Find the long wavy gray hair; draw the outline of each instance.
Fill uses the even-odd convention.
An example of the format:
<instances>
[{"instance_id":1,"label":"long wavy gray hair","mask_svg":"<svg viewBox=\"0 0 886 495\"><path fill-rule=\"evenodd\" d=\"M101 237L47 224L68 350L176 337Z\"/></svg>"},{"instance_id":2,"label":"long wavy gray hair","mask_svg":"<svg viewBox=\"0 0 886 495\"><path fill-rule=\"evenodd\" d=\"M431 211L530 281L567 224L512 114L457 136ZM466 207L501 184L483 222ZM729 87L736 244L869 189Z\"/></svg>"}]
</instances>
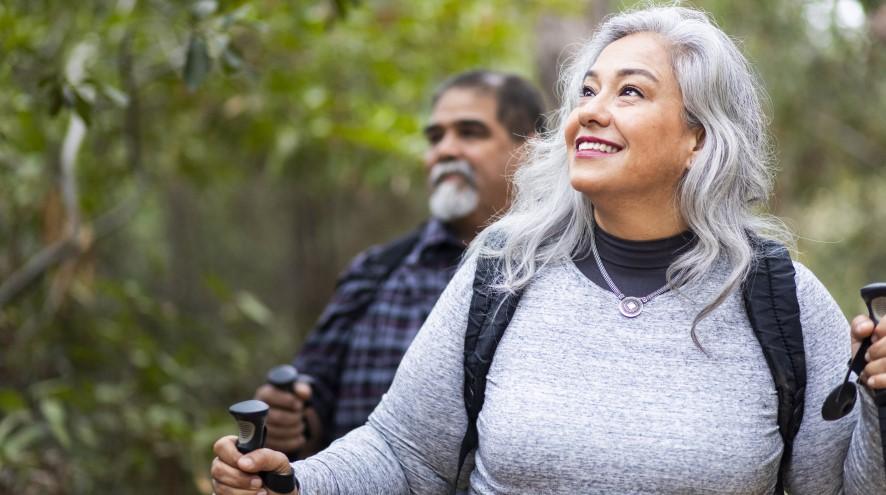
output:
<instances>
[{"instance_id":1,"label":"long wavy gray hair","mask_svg":"<svg viewBox=\"0 0 886 495\"><path fill-rule=\"evenodd\" d=\"M585 75L606 45L631 34L643 32L659 33L669 44L672 66L682 92L686 122L691 128L704 127L704 141L691 167L680 181L675 201L684 220L699 239L695 246L677 259L668 270L668 284L674 289L702 280L718 262L726 261L732 268L717 297L707 303L694 320L691 334L695 341L695 326L740 286L755 258L750 236L764 236L790 243L792 239L780 221L755 210L766 204L773 186L773 169L767 129L768 122L761 105L764 94L752 68L731 39L704 13L679 6L655 7L622 13L607 19L561 73L559 88L562 103L550 132L532 141L525 162L514 176L515 196L510 210L477 237L467 255L504 258L501 290L514 291L528 284L538 269L549 263L587 253L592 234L593 204L570 184L567 153L563 129L569 115L577 105Z\"/></svg>"}]
</instances>

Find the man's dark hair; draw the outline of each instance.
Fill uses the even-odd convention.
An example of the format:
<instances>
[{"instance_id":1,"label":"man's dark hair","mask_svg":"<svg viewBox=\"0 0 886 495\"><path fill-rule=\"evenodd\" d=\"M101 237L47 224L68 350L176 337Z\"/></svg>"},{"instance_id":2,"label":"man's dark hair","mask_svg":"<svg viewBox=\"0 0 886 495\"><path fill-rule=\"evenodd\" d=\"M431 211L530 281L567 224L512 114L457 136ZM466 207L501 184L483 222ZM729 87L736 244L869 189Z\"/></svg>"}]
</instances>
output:
<instances>
[{"instance_id":1,"label":"man's dark hair","mask_svg":"<svg viewBox=\"0 0 886 495\"><path fill-rule=\"evenodd\" d=\"M512 139L516 141L523 141L532 134L543 132L545 128L544 109L542 96L534 86L526 80L517 75L486 70L474 70L458 74L444 81L435 91L431 101L433 107L449 89L460 88L473 89L481 92L494 94L497 102L497 119L511 134Z\"/></svg>"}]
</instances>

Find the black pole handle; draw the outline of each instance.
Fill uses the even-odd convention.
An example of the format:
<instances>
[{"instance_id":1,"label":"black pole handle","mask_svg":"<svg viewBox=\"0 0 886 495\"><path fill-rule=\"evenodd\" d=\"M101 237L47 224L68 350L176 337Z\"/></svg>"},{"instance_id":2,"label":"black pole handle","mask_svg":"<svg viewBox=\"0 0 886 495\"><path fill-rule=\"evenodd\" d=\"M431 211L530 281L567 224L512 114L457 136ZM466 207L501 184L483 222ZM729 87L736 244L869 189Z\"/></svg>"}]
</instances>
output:
<instances>
[{"instance_id":1,"label":"black pole handle","mask_svg":"<svg viewBox=\"0 0 886 495\"><path fill-rule=\"evenodd\" d=\"M869 313L869 317L873 320L875 327L886 315L886 283L874 283L861 288L860 293L867 307ZM886 407L886 389L878 389L873 391L874 400L881 409L881 417L884 413L883 408ZM866 352L871 343L871 339L869 338L864 342L868 344L864 350ZM860 348L859 352L862 352Z\"/></svg>"},{"instance_id":2,"label":"black pole handle","mask_svg":"<svg viewBox=\"0 0 886 495\"><path fill-rule=\"evenodd\" d=\"M258 400L248 400L229 406L229 412L234 418L238 425L238 439L235 447L242 455L264 447L267 432L266 421L269 407L265 402ZM265 487L279 493L288 493L299 486L294 474L282 475L268 471L263 471L258 473Z\"/></svg>"},{"instance_id":3,"label":"black pole handle","mask_svg":"<svg viewBox=\"0 0 886 495\"><path fill-rule=\"evenodd\" d=\"M237 403L229 407L229 412L234 418L238 426L238 438L236 446L240 453L245 454L263 447L266 439L266 418L270 407L262 401L256 400L248 400Z\"/></svg>"},{"instance_id":4,"label":"black pole handle","mask_svg":"<svg viewBox=\"0 0 886 495\"><path fill-rule=\"evenodd\" d=\"M266 377L267 382L277 389L291 393L295 396L294 387L300 376L296 368L289 364L283 364L274 367L269 370ZM312 437L309 425L305 416L303 414L304 432L305 441ZM294 451L286 453L289 459L293 461L297 459L298 453ZM310 400L304 401L303 407L306 408L311 406Z\"/></svg>"},{"instance_id":5,"label":"black pole handle","mask_svg":"<svg viewBox=\"0 0 886 495\"><path fill-rule=\"evenodd\" d=\"M824 419L830 421L836 420L845 416L853 409L857 399L857 386L848 379L853 372L859 375L867 364L865 354L872 344L872 339L869 337L862 342L854 357L850 362L844 381L831 392L823 404L821 413ZM886 283L873 283L861 288L860 294L866 305L871 318L876 326L886 314ZM880 416L886 419L886 390L871 390L875 403L879 406Z\"/></svg>"}]
</instances>

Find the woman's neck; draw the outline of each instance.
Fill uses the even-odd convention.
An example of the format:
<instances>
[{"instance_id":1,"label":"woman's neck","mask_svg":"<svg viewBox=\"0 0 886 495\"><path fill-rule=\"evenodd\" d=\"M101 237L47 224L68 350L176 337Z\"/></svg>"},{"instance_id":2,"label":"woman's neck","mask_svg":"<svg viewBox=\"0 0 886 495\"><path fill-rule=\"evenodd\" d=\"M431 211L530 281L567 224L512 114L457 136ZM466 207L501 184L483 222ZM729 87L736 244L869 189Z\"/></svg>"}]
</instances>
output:
<instances>
[{"instance_id":1,"label":"woman's neck","mask_svg":"<svg viewBox=\"0 0 886 495\"><path fill-rule=\"evenodd\" d=\"M674 236L688 230L688 225L679 214L676 208L643 208L638 205L620 205L622 207L602 208L595 203L594 208L594 216L596 224L602 229L613 236L627 240L640 241L662 239Z\"/></svg>"},{"instance_id":2,"label":"woman's neck","mask_svg":"<svg viewBox=\"0 0 886 495\"><path fill-rule=\"evenodd\" d=\"M695 245L697 239L692 232L685 231L675 236L643 241L621 239L612 235L599 226L594 231L594 243L597 249L601 263L610 278L619 290L628 296L641 297L646 296L663 287L667 282L667 270L677 258ZM590 248L586 253L577 253L573 259L576 265L585 276L597 285L606 290L612 290L605 278Z\"/></svg>"}]
</instances>

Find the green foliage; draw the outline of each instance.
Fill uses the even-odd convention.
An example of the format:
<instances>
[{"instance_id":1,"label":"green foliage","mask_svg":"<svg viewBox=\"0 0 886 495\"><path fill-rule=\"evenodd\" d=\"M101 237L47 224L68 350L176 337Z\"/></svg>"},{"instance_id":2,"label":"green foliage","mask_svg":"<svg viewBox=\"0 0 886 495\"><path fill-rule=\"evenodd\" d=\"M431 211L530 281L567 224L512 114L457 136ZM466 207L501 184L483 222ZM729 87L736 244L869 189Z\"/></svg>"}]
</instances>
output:
<instances>
[{"instance_id":1,"label":"green foliage","mask_svg":"<svg viewBox=\"0 0 886 495\"><path fill-rule=\"evenodd\" d=\"M869 37L867 23L854 28L846 27L835 11L815 9L837 5L829 1L787 1L775 3L762 1L709 3L726 30L740 39L762 77L770 98L770 112L778 162L780 166L774 209L799 236L800 259L816 273L841 305L848 316L864 310L858 291L863 284L886 279L886 257L881 247L886 241L886 232L881 227L886 219L883 193L886 189L886 122L877 116L886 113L886 63L885 40ZM810 17L817 14L833 16L812 23ZM868 15L874 14L874 3L867 3Z\"/></svg>"},{"instance_id":2,"label":"green foliage","mask_svg":"<svg viewBox=\"0 0 886 495\"><path fill-rule=\"evenodd\" d=\"M5 284L50 246L70 237L69 251L25 283L0 310L0 493L209 493L207 472L212 441L235 430L225 407L250 395L268 367L289 358L329 295L335 274L354 253L413 224L424 216L421 124L433 85L454 72L480 66L534 74L537 25L542 16L585 17L574 2L353 0L254 1L90 0L71 2L12 0L0 3L0 278ZM801 258L820 276L849 314L859 311L857 287L883 275L886 210L882 205L886 99L883 41L872 40L864 28L812 27L805 15L818 0L750 1L698 1L740 40L762 75L769 93L781 173L775 209L801 234ZM86 125L82 146L74 146L78 121ZM878 5L865 1L869 15Z\"/></svg>"},{"instance_id":3,"label":"green foliage","mask_svg":"<svg viewBox=\"0 0 886 495\"><path fill-rule=\"evenodd\" d=\"M51 265L2 308L0 338L0 493L208 493L207 474L213 440L234 430L226 406L251 395L265 369L289 357L331 290L335 273L353 253L418 221L423 215L420 121L431 87L452 72L483 65L531 74L530 33L540 8L501 0L484 3L444 2L266 1L130 1L38 2L22 0L0 4L0 109L0 235L6 248L0 255L3 280L74 229L79 254ZM87 124L83 145L65 153L76 120ZM75 183L75 207L82 222L74 226L64 183ZM65 176L64 156L75 156L73 174Z\"/></svg>"}]
</instances>

